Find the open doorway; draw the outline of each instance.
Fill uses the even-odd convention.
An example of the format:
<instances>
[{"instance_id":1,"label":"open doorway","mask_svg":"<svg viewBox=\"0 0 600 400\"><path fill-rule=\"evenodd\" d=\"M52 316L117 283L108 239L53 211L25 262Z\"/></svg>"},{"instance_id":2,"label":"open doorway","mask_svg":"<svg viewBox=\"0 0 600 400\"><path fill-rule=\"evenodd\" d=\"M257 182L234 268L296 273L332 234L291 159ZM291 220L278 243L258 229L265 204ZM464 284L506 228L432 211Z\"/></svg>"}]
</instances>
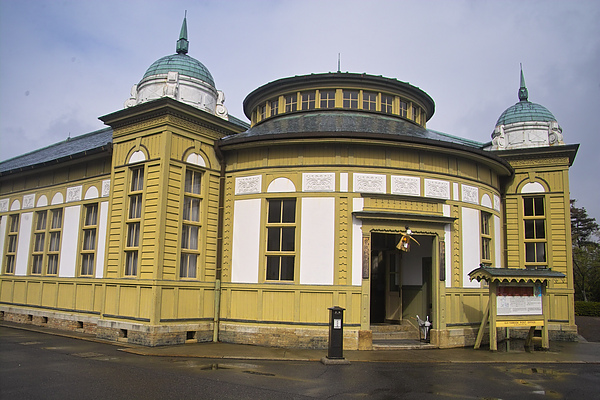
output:
<instances>
[{"instance_id":1,"label":"open doorway","mask_svg":"<svg viewBox=\"0 0 600 400\"><path fill-rule=\"evenodd\" d=\"M412 243L410 252L399 251L396 246L402 235L383 233L372 233L371 241L370 324L377 324L387 323L398 324L404 319L413 318L417 315L424 319L429 315L431 320L432 294L432 252L433 236L415 235L413 236L420 244Z\"/></svg>"}]
</instances>

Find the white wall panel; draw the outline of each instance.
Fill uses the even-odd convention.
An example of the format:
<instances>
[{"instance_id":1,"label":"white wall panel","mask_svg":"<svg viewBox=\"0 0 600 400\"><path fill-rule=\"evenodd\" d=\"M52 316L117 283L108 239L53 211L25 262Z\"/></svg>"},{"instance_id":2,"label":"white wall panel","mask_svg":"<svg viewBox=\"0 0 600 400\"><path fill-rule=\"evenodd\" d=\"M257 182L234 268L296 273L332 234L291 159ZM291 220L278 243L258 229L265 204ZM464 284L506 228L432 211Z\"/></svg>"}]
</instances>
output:
<instances>
[{"instance_id":1,"label":"white wall panel","mask_svg":"<svg viewBox=\"0 0 600 400\"><path fill-rule=\"evenodd\" d=\"M335 198L303 198L302 203L301 221L300 278L300 284L332 285L334 280L335 226Z\"/></svg>"},{"instance_id":2,"label":"white wall panel","mask_svg":"<svg viewBox=\"0 0 600 400\"><path fill-rule=\"evenodd\" d=\"M258 283L260 254L259 253L261 205L261 199L249 199L247 200L235 200L234 205L233 230L231 280L234 283Z\"/></svg>"},{"instance_id":3,"label":"white wall panel","mask_svg":"<svg viewBox=\"0 0 600 400\"><path fill-rule=\"evenodd\" d=\"M452 240L451 225L446 223L444 230L445 252L445 287L451 287L452 281Z\"/></svg>"},{"instance_id":4,"label":"white wall panel","mask_svg":"<svg viewBox=\"0 0 600 400\"><path fill-rule=\"evenodd\" d=\"M359 286L362 284L362 221L354 217L352 219L353 224L352 229L352 285ZM362 211L364 207L364 198L355 198L353 201L353 212L358 211Z\"/></svg>"},{"instance_id":5,"label":"white wall panel","mask_svg":"<svg viewBox=\"0 0 600 400\"><path fill-rule=\"evenodd\" d=\"M98 240L96 256L96 265L95 278L102 278L104 270L105 254L107 235L108 213L108 202L106 201L100 203L100 208L98 226Z\"/></svg>"},{"instance_id":6,"label":"white wall panel","mask_svg":"<svg viewBox=\"0 0 600 400\"><path fill-rule=\"evenodd\" d=\"M58 270L59 277L75 277L77 261L80 226L81 205L76 206L68 207L64 208L64 220L63 231L61 241L61 247L59 271Z\"/></svg>"},{"instance_id":7,"label":"white wall panel","mask_svg":"<svg viewBox=\"0 0 600 400\"><path fill-rule=\"evenodd\" d=\"M28 212L20 215L18 240L14 275L22 276L27 275L28 262L30 253L29 254L31 240L31 236L33 220L33 212Z\"/></svg>"},{"instance_id":8,"label":"white wall panel","mask_svg":"<svg viewBox=\"0 0 600 400\"><path fill-rule=\"evenodd\" d=\"M477 268L478 268L481 261L480 254L480 228L479 210L463 207L461 220L462 226L462 283L463 287L468 287L477 288L481 286L477 280L471 282L469 278L468 273Z\"/></svg>"},{"instance_id":9,"label":"white wall panel","mask_svg":"<svg viewBox=\"0 0 600 400\"><path fill-rule=\"evenodd\" d=\"M7 231L7 220L8 222L10 216L6 215L1 217L0 220L0 266L2 266L4 261L4 256L5 246Z\"/></svg>"},{"instance_id":10,"label":"white wall panel","mask_svg":"<svg viewBox=\"0 0 600 400\"><path fill-rule=\"evenodd\" d=\"M494 267L502 267L502 251L501 222L500 217L494 215L493 219L494 229L494 243L495 263Z\"/></svg>"}]
</instances>

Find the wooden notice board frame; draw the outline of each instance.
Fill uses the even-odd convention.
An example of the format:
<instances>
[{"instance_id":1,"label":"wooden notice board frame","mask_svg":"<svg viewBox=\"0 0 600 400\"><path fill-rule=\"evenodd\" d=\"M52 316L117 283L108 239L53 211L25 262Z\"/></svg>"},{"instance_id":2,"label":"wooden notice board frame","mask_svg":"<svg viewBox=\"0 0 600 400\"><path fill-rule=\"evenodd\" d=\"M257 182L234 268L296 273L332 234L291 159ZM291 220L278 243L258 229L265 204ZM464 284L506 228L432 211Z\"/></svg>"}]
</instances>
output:
<instances>
[{"instance_id":1,"label":"wooden notice board frame","mask_svg":"<svg viewBox=\"0 0 600 400\"><path fill-rule=\"evenodd\" d=\"M485 281L489 284L489 298L478 333L474 348L478 349L482 342L484 331L489 322L490 351L497 351L497 327L530 327L527 338L526 346L530 346L536 326L542 328L542 348L549 349L548 323L549 311L549 300L547 294L548 281L566 278L564 274L547 269L526 269L504 268L481 267L469 272L470 280ZM511 308L510 297L503 296L501 305L502 313L498 313L499 305L498 300L499 294L515 293L518 306Z\"/></svg>"}]
</instances>

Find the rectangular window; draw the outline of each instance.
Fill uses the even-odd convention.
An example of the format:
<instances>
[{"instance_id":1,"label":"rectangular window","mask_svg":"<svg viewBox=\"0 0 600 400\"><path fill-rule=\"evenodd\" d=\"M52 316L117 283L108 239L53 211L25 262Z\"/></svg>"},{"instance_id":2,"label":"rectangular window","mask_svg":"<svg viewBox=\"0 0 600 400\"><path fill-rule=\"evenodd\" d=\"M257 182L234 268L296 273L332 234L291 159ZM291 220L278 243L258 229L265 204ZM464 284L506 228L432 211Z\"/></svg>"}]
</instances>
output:
<instances>
[{"instance_id":1,"label":"rectangular window","mask_svg":"<svg viewBox=\"0 0 600 400\"><path fill-rule=\"evenodd\" d=\"M297 95L295 92L294 94L286 95L285 98L285 113L297 111Z\"/></svg>"},{"instance_id":2,"label":"rectangular window","mask_svg":"<svg viewBox=\"0 0 600 400\"><path fill-rule=\"evenodd\" d=\"M389 95L382 94L381 97L381 111L385 113L392 114L393 110L393 97Z\"/></svg>"},{"instance_id":3,"label":"rectangular window","mask_svg":"<svg viewBox=\"0 0 600 400\"><path fill-rule=\"evenodd\" d=\"M50 236L50 239L48 251L48 258L47 269L46 274L51 275L56 275L58 272L58 266L60 246L61 242L62 225L63 209L56 209L51 211L52 218L49 232Z\"/></svg>"},{"instance_id":4,"label":"rectangular window","mask_svg":"<svg viewBox=\"0 0 600 400\"><path fill-rule=\"evenodd\" d=\"M301 95L301 102L302 100L301 109L304 110L311 110L315 109L315 92L303 92Z\"/></svg>"},{"instance_id":5,"label":"rectangular window","mask_svg":"<svg viewBox=\"0 0 600 400\"><path fill-rule=\"evenodd\" d=\"M343 93L343 107L346 108L354 109L358 109L358 105L359 93L357 90L344 90Z\"/></svg>"},{"instance_id":6,"label":"rectangular window","mask_svg":"<svg viewBox=\"0 0 600 400\"><path fill-rule=\"evenodd\" d=\"M259 121L261 121L265 119L266 117L266 105L262 105L260 106L259 107Z\"/></svg>"},{"instance_id":7,"label":"rectangular window","mask_svg":"<svg viewBox=\"0 0 600 400\"><path fill-rule=\"evenodd\" d=\"M278 113L278 107L279 103L278 99L276 99L270 101L270 116L276 116Z\"/></svg>"},{"instance_id":8,"label":"rectangular window","mask_svg":"<svg viewBox=\"0 0 600 400\"><path fill-rule=\"evenodd\" d=\"M84 212L83 241L81 251L81 267L80 276L91 276L94 272L94 263L97 239L98 217L98 204L90 204L84 206Z\"/></svg>"},{"instance_id":9,"label":"rectangular window","mask_svg":"<svg viewBox=\"0 0 600 400\"><path fill-rule=\"evenodd\" d=\"M412 108L412 112L413 118L412 118L416 123L420 124L421 116L421 109L413 104Z\"/></svg>"},{"instance_id":10,"label":"rectangular window","mask_svg":"<svg viewBox=\"0 0 600 400\"><path fill-rule=\"evenodd\" d=\"M43 272L44 255L46 248L46 238L47 216L47 211L40 211L36 213L36 221L34 233L34 242L32 254L32 263L31 274L39 275Z\"/></svg>"},{"instance_id":11,"label":"rectangular window","mask_svg":"<svg viewBox=\"0 0 600 400\"><path fill-rule=\"evenodd\" d=\"M547 242L545 225L546 221L545 216L544 197L539 196L537 197L526 197L523 199L524 223L525 260L526 264L537 264L529 266L541 267L545 267L547 262L546 251Z\"/></svg>"},{"instance_id":12,"label":"rectangular window","mask_svg":"<svg viewBox=\"0 0 600 400\"><path fill-rule=\"evenodd\" d=\"M372 111L376 111L377 99L377 93L364 91L363 94L363 109L366 110Z\"/></svg>"},{"instance_id":13,"label":"rectangular window","mask_svg":"<svg viewBox=\"0 0 600 400\"><path fill-rule=\"evenodd\" d=\"M406 118L408 118L408 104L406 101L402 100L400 100L400 116Z\"/></svg>"},{"instance_id":14,"label":"rectangular window","mask_svg":"<svg viewBox=\"0 0 600 400\"><path fill-rule=\"evenodd\" d=\"M8 235L7 240L6 262L5 267L5 273L10 274L14 274L16 253L17 247L18 237L19 219L19 215L15 214L10 216L10 222Z\"/></svg>"},{"instance_id":15,"label":"rectangular window","mask_svg":"<svg viewBox=\"0 0 600 400\"><path fill-rule=\"evenodd\" d=\"M294 281L296 217L296 199L268 200L267 232L266 233L267 242L266 255L266 281Z\"/></svg>"},{"instance_id":16,"label":"rectangular window","mask_svg":"<svg viewBox=\"0 0 600 400\"><path fill-rule=\"evenodd\" d=\"M491 262L491 246L492 240L491 233L491 227L490 227L492 215L489 213L481 211L481 256L482 262L487 263Z\"/></svg>"},{"instance_id":17,"label":"rectangular window","mask_svg":"<svg viewBox=\"0 0 600 400\"><path fill-rule=\"evenodd\" d=\"M200 253L199 248L199 244L201 224L201 176L201 172L188 169L185 176L183 206L181 240L180 278L197 278L197 272L198 260Z\"/></svg>"},{"instance_id":18,"label":"rectangular window","mask_svg":"<svg viewBox=\"0 0 600 400\"><path fill-rule=\"evenodd\" d=\"M144 167L131 168L131 184L128 196L128 208L126 224L125 257L125 276L137 276L138 268L138 256L140 245L141 220L143 207L144 171Z\"/></svg>"},{"instance_id":19,"label":"rectangular window","mask_svg":"<svg viewBox=\"0 0 600 400\"><path fill-rule=\"evenodd\" d=\"M323 90L321 91L320 92L320 108L335 108L335 90Z\"/></svg>"}]
</instances>

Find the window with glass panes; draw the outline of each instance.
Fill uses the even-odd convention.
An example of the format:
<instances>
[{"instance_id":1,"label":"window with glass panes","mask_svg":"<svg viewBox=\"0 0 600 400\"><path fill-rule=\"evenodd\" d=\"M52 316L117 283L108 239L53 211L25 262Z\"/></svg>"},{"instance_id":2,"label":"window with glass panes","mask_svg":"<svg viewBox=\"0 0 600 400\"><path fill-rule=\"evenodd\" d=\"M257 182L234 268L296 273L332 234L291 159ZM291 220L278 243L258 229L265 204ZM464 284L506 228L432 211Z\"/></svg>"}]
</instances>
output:
<instances>
[{"instance_id":1,"label":"window with glass panes","mask_svg":"<svg viewBox=\"0 0 600 400\"><path fill-rule=\"evenodd\" d=\"M490 262L492 253L491 246L492 242L491 233L491 226L492 214L482 211L481 214L481 258L483 262Z\"/></svg>"},{"instance_id":2,"label":"window with glass panes","mask_svg":"<svg viewBox=\"0 0 600 400\"><path fill-rule=\"evenodd\" d=\"M297 95L298 94L295 93L288 95L285 96L285 112L292 112L297 110Z\"/></svg>"},{"instance_id":3,"label":"window with glass panes","mask_svg":"<svg viewBox=\"0 0 600 400\"><path fill-rule=\"evenodd\" d=\"M406 101L400 100L400 116L406 118L408 117L408 104Z\"/></svg>"},{"instance_id":4,"label":"window with glass panes","mask_svg":"<svg viewBox=\"0 0 600 400\"><path fill-rule=\"evenodd\" d=\"M263 121L266 117L266 105L263 105L259 106L259 120Z\"/></svg>"},{"instance_id":5,"label":"window with glass panes","mask_svg":"<svg viewBox=\"0 0 600 400\"><path fill-rule=\"evenodd\" d=\"M42 274L44 260L44 256L46 244L47 211L39 211L35 213L36 218L33 236L32 262L31 267L31 274Z\"/></svg>"},{"instance_id":6,"label":"window with glass panes","mask_svg":"<svg viewBox=\"0 0 600 400\"><path fill-rule=\"evenodd\" d=\"M377 93L365 91L363 93L363 109L366 110L372 111L376 111L377 99Z\"/></svg>"},{"instance_id":7,"label":"window with glass panes","mask_svg":"<svg viewBox=\"0 0 600 400\"><path fill-rule=\"evenodd\" d=\"M17 247L18 236L19 222L19 214L15 214L10 216L8 233L7 240L6 262L5 267L5 273L10 274L14 274L15 266L15 262Z\"/></svg>"},{"instance_id":8,"label":"window with glass panes","mask_svg":"<svg viewBox=\"0 0 600 400\"><path fill-rule=\"evenodd\" d=\"M274 116L278 114L279 100L277 99L275 99L270 101L270 116Z\"/></svg>"},{"instance_id":9,"label":"window with glass panes","mask_svg":"<svg viewBox=\"0 0 600 400\"><path fill-rule=\"evenodd\" d=\"M59 256L63 219L63 209L54 209L50 211L49 234L49 242L47 256L48 257L46 274L51 275L56 275L58 271Z\"/></svg>"},{"instance_id":10,"label":"window with glass panes","mask_svg":"<svg viewBox=\"0 0 600 400\"><path fill-rule=\"evenodd\" d=\"M126 225L125 262L125 276L137 276L138 270L138 266L140 239L141 221L143 205L144 171L144 167L138 167L130 169L131 177L130 186L128 194L128 207Z\"/></svg>"},{"instance_id":11,"label":"window with glass panes","mask_svg":"<svg viewBox=\"0 0 600 400\"><path fill-rule=\"evenodd\" d=\"M266 281L294 281L296 222L296 199L274 199L268 201L268 212L266 228L267 230L266 262Z\"/></svg>"},{"instance_id":12,"label":"window with glass panes","mask_svg":"<svg viewBox=\"0 0 600 400\"><path fill-rule=\"evenodd\" d=\"M335 90L322 90L319 92L320 102L320 108L335 108Z\"/></svg>"},{"instance_id":13,"label":"window with glass panes","mask_svg":"<svg viewBox=\"0 0 600 400\"><path fill-rule=\"evenodd\" d=\"M94 264L96 251L98 220L98 204L89 204L84 206L83 236L83 240L81 252L81 267L80 276L91 276L94 272Z\"/></svg>"},{"instance_id":14,"label":"window with glass panes","mask_svg":"<svg viewBox=\"0 0 600 400\"><path fill-rule=\"evenodd\" d=\"M199 244L201 225L201 172L188 169L185 174L183 211L182 218L181 250L180 271L180 278L196 278L199 255Z\"/></svg>"},{"instance_id":15,"label":"window with glass panes","mask_svg":"<svg viewBox=\"0 0 600 400\"><path fill-rule=\"evenodd\" d=\"M381 97L381 111L385 113L391 114L393 109L393 97L389 95L382 94Z\"/></svg>"},{"instance_id":16,"label":"window with glass panes","mask_svg":"<svg viewBox=\"0 0 600 400\"><path fill-rule=\"evenodd\" d=\"M414 105L412 107L412 111L413 119L416 123L420 123L421 117L421 112L420 108Z\"/></svg>"},{"instance_id":17,"label":"window with glass panes","mask_svg":"<svg viewBox=\"0 0 600 400\"><path fill-rule=\"evenodd\" d=\"M547 264L546 249L547 238L545 225L546 225L544 197L542 196L523 198L524 241L525 249L525 262L531 266L542 267Z\"/></svg>"},{"instance_id":18,"label":"window with glass panes","mask_svg":"<svg viewBox=\"0 0 600 400\"><path fill-rule=\"evenodd\" d=\"M315 109L315 99L316 93L314 92L304 92L302 93L301 94L301 109L304 110L311 110Z\"/></svg>"},{"instance_id":19,"label":"window with glass panes","mask_svg":"<svg viewBox=\"0 0 600 400\"><path fill-rule=\"evenodd\" d=\"M358 105L359 93L357 90L344 90L343 93L343 107L346 108L354 109L358 109Z\"/></svg>"}]
</instances>

